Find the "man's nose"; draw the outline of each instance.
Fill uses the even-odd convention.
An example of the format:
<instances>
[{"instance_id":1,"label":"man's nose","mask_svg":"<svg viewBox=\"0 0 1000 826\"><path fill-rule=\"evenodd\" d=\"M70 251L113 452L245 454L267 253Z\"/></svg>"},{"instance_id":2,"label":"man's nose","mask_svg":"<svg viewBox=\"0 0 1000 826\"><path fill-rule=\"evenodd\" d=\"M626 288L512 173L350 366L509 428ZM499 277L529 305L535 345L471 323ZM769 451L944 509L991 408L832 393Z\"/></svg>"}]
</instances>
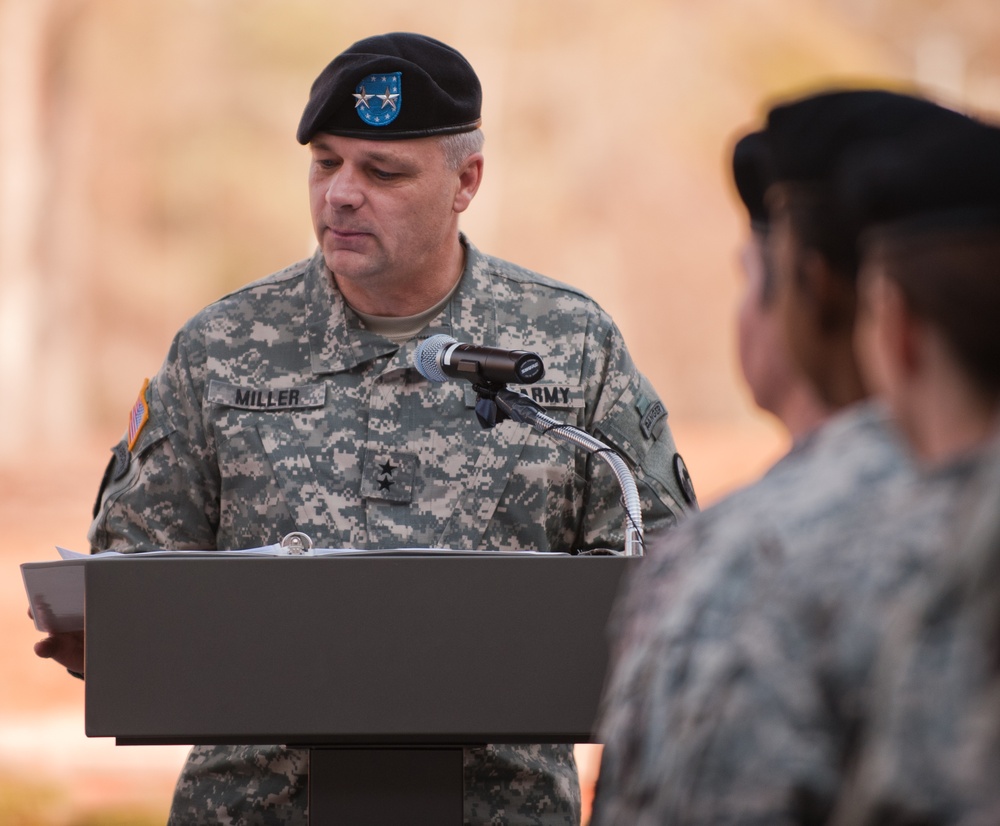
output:
<instances>
[{"instance_id":1,"label":"man's nose","mask_svg":"<svg viewBox=\"0 0 1000 826\"><path fill-rule=\"evenodd\" d=\"M343 164L330 178L326 194L326 200L334 209L343 207L355 209L359 208L365 199L363 183L359 171Z\"/></svg>"}]
</instances>

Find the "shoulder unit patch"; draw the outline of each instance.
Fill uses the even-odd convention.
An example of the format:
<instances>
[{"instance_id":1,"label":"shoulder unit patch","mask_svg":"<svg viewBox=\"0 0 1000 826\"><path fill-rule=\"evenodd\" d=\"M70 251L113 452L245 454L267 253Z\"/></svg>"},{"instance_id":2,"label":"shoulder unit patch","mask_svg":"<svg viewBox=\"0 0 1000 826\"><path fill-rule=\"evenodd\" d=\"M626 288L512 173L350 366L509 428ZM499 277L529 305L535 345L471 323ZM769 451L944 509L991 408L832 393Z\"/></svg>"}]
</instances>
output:
<instances>
[{"instance_id":1,"label":"shoulder unit patch","mask_svg":"<svg viewBox=\"0 0 1000 826\"><path fill-rule=\"evenodd\" d=\"M127 444L129 451L133 449L144 427L149 419L149 405L147 396L150 379L146 378L142 386L139 395L129 415L127 434Z\"/></svg>"}]
</instances>

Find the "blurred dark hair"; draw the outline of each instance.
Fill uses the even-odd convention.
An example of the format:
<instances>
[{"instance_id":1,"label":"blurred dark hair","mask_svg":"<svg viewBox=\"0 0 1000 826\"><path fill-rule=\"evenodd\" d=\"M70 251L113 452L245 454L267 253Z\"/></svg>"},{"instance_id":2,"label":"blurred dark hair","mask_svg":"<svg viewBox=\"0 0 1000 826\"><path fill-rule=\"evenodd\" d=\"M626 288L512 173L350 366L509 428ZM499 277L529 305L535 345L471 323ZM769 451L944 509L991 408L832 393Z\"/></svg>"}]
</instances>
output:
<instances>
[{"instance_id":1,"label":"blurred dark hair","mask_svg":"<svg viewBox=\"0 0 1000 826\"><path fill-rule=\"evenodd\" d=\"M938 328L950 345L958 361L978 387L993 400L1000 399L1000 228L948 228L922 234L878 234L866 243L866 251L887 276L898 284L911 311Z\"/></svg>"},{"instance_id":2,"label":"blurred dark hair","mask_svg":"<svg viewBox=\"0 0 1000 826\"><path fill-rule=\"evenodd\" d=\"M826 259L837 274L855 282L860 261L857 246L857 235L853 227L845 222L828 187L821 185L797 184L785 184L784 189L787 196L786 209L795 236L803 246L819 253Z\"/></svg>"}]
</instances>

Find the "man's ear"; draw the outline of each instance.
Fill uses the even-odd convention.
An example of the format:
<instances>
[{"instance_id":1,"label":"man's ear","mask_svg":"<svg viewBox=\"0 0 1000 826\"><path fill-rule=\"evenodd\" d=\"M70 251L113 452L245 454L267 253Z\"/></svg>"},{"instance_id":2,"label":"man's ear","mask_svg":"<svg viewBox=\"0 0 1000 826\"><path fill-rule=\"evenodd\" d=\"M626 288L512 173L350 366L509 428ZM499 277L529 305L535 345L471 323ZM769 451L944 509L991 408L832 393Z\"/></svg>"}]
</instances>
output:
<instances>
[{"instance_id":1,"label":"man's ear","mask_svg":"<svg viewBox=\"0 0 1000 826\"><path fill-rule=\"evenodd\" d=\"M464 212L468 207L473 199L482 181L484 162L484 156L480 153L472 153L463 163L458 172L458 186L453 204L453 208L456 213Z\"/></svg>"},{"instance_id":2,"label":"man's ear","mask_svg":"<svg viewBox=\"0 0 1000 826\"><path fill-rule=\"evenodd\" d=\"M828 336L850 333L853 329L857 305L856 287L852 280L838 273L824 256L813 250L804 250L800 260L797 282L795 288L799 293L803 310L809 314L819 333Z\"/></svg>"}]
</instances>

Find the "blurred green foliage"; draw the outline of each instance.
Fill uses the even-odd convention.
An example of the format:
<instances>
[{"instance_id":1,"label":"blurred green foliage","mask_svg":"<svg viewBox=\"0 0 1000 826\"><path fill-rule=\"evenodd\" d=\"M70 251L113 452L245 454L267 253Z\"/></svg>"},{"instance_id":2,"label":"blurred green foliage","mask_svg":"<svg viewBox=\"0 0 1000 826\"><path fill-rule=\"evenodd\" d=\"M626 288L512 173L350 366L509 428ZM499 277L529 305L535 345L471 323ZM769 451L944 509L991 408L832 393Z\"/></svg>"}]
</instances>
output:
<instances>
[{"instance_id":1,"label":"blurred green foliage","mask_svg":"<svg viewBox=\"0 0 1000 826\"><path fill-rule=\"evenodd\" d=\"M4 826L162 826L165 813L136 804L110 805L104 808L72 813L70 802L64 789L53 783L41 783L13 777L0 777L0 823Z\"/></svg>"},{"instance_id":2,"label":"blurred green foliage","mask_svg":"<svg viewBox=\"0 0 1000 826\"><path fill-rule=\"evenodd\" d=\"M134 807L114 807L91 812L83 815L74 817L67 822L66 826L162 826L164 816L150 810Z\"/></svg>"}]
</instances>

